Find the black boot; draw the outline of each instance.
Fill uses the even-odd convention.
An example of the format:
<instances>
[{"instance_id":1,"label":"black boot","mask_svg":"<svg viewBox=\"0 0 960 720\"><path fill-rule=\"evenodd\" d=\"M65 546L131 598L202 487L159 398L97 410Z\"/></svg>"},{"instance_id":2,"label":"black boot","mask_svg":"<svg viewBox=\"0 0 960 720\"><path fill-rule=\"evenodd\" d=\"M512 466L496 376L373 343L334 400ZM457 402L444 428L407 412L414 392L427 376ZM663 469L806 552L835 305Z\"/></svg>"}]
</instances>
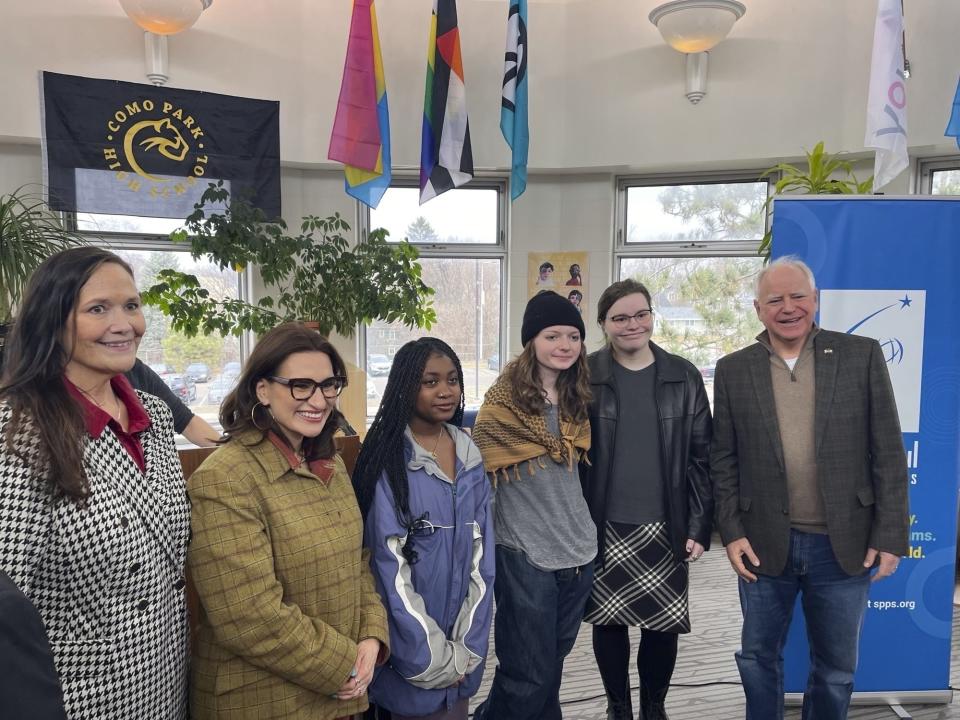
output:
<instances>
[{"instance_id":1,"label":"black boot","mask_svg":"<svg viewBox=\"0 0 960 720\"><path fill-rule=\"evenodd\" d=\"M608 697L607 714L607 720L633 720L632 709L632 704L629 699L623 702L612 701Z\"/></svg>"},{"instance_id":2,"label":"black boot","mask_svg":"<svg viewBox=\"0 0 960 720\"><path fill-rule=\"evenodd\" d=\"M638 716L638 720L670 720L666 712L664 703L666 694L666 688L662 691L654 693L648 692L645 687L641 684L640 693L640 712Z\"/></svg>"},{"instance_id":3,"label":"black boot","mask_svg":"<svg viewBox=\"0 0 960 720\"><path fill-rule=\"evenodd\" d=\"M633 720L633 714L631 694L631 690L628 683L622 699L614 699L608 692L607 697L608 702L607 707L607 720Z\"/></svg>"}]
</instances>

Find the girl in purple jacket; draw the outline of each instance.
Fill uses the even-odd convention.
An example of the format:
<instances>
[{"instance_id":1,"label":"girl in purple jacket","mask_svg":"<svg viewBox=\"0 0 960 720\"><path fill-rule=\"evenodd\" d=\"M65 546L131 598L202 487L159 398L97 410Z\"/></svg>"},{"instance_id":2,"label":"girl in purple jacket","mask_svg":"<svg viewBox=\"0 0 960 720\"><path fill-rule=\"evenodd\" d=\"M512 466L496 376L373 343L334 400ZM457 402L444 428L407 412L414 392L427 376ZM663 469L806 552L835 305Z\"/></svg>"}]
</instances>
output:
<instances>
[{"instance_id":1,"label":"girl in purple jacket","mask_svg":"<svg viewBox=\"0 0 960 720\"><path fill-rule=\"evenodd\" d=\"M371 566L389 618L391 656L386 664L378 669L369 690L371 702L392 714L392 720L467 720L469 698L478 691L487 652L492 609L494 565L494 541L489 485L478 448L460 427L463 415L463 374L458 357L446 343L428 336L404 345L394 358L381 405L364 442L352 480L365 521L365 545L371 549Z\"/></svg>"}]
</instances>

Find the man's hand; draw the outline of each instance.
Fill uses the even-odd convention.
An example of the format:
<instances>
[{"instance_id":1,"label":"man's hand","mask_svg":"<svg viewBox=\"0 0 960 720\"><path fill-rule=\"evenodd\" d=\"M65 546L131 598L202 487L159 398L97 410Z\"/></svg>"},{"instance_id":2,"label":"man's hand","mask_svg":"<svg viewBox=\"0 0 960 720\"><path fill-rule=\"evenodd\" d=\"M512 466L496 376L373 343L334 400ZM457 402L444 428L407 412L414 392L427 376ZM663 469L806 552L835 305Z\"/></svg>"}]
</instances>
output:
<instances>
[{"instance_id":1,"label":"man's hand","mask_svg":"<svg viewBox=\"0 0 960 720\"><path fill-rule=\"evenodd\" d=\"M879 563L877 571L871 578L871 582L875 582L891 575L896 571L900 561L900 557L894 554L872 548L869 547L862 565L866 568L871 568L875 563L879 551Z\"/></svg>"},{"instance_id":2,"label":"man's hand","mask_svg":"<svg viewBox=\"0 0 960 720\"><path fill-rule=\"evenodd\" d=\"M745 566L743 560L744 555L753 566L759 566L760 562L747 538L743 537L732 541L726 545L726 550L728 558L735 572L742 578L748 582L756 582L757 576L748 570Z\"/></svg>"}]
</instances>

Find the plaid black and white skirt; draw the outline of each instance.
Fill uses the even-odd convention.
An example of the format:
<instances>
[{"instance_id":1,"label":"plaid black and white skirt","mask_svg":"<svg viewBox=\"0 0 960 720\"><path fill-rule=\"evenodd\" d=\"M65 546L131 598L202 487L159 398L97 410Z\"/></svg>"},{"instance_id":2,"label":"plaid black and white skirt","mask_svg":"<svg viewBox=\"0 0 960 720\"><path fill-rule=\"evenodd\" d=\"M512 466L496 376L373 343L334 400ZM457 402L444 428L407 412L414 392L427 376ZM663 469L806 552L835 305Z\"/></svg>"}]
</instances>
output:
<instances>
[{"instance_id":1,"label":"plaid black and white skirt","mask_svg":"<svg viewBox=\"0 0 960 720\"><path fill-rule=\"evenodd\" d=\"M662 522L639 525L606 522L604 529L603 569L596 574L591 595L587 603L584 620L589 623L599 625L625 625L672 633L686 633L690 631L688 607L688 565L682 559L678 562L671 549L666 524Z\"/></svg>"}]
</instances>

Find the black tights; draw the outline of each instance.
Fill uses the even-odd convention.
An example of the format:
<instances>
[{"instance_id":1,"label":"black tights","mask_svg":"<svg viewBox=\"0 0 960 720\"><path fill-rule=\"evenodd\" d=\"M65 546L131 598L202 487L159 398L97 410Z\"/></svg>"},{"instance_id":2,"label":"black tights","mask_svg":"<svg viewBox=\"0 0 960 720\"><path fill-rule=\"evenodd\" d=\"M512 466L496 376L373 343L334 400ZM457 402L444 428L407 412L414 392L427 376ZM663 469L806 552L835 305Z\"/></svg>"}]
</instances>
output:
<instances>
[{"instance_id":1,"label":"black tights","mask_svg":"<svg viewBox=\"0 0 960 720\"><path fill-rule=\"evenodd\" d=\"M627 699L629 683L630 642L627 625L593 625L593 646L595 656L606 693L611 700L621 702ZM655 702L662 702L667 692L676 662L679 634L643 629L637 655L637 665L644 696Z\"/></svg>"}]
</instances>

